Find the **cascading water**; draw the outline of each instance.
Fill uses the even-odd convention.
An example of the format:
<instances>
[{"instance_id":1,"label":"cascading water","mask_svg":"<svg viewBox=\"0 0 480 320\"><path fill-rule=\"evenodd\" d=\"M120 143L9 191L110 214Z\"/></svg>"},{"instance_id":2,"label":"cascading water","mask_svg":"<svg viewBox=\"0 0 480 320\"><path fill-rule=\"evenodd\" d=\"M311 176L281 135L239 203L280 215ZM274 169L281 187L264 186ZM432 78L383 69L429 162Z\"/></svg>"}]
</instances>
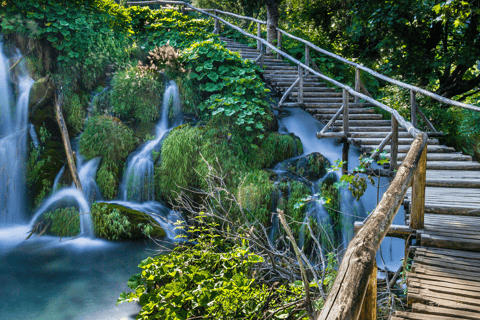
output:
<instances>
[{"instance_id":1,"label":"cascading water","mask_svg":"<svg viewBox=\"0 0 480 320\"><path fill-rule=\"evenodd\" d=\"M25 202L25 167L27 150L28 124L28 103L29 93L34 81L29 75L23 62L19 63L15 68L15 78L9 70L8 59L3 52L3 45L0 41L0 196L0 208L1 212L0 221L0 227L4 227L10 225L24 222ZM16 82L16 94L12 93L11 86L12 82ZM20 57L18 50L14 60L19 59ZM13 97L17 97L17 102L14 103Z\"/></svg>"},{"instance_id":2,"label":"cascading water","mask_svg":"<svg viewBox=\"0 0 480 320\"><path fill-rule=\"evenodd\" d=\"M180 110L180 100L178 88L174 81L170 81L164 95L162 106L162 112L160 120L156 127L155 139L144 144L140 149L129 156L127 167L121 186L120 193L123 200L130 200L140 202L154 200L155 195L154 188L154 161L152 152L158 152L161 146L163 140L169 130L168 119L169 112L172 107L176 110Z\"/></svg>"}]
</instances>

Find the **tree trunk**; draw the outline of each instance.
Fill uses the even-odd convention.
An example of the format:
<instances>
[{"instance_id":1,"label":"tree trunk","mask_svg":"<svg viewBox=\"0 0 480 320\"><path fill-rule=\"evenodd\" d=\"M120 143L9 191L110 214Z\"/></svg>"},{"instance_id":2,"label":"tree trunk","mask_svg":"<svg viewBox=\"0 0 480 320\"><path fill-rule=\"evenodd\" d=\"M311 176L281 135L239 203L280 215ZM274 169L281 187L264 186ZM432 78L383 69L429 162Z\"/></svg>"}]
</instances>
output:
<instances>
[{"instance_id":1,"label":"tree trunk","mask_svg":"<svg viewBox=\"0 0 480 320\"><path fill-rule=\"evenodd\" d=\"M266 7L267 11L267 41L271 44L273 44L277 37L277 32L276 28L278 27L279 14L278 7L281 0L265 0ZM271 49L267 47L267 53L271 53Z\"/></svg>"},{"instance_id":2,"label":"tree trunk","mask_svg":"<svg viewBox=\"0 0 480 320\"><path fill-rule=\"evenodd\" d=\"M55 98L55 107L56 119L60 129L65 150L67 156L67 160L70 171L77 189L83 193L83 189L79 178L78 173L76 168L75 159L71 146L68 132L63 116L60 103L57 95Z\"/></svg>"}]
</instances>

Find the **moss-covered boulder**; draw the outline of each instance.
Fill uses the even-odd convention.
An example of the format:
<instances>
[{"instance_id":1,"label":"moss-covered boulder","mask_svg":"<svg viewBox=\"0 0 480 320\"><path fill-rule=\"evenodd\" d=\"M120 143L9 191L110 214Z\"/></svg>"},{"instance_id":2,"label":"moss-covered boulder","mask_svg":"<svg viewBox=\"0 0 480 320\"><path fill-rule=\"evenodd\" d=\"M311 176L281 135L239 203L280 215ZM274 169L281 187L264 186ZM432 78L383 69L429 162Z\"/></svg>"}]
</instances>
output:
<instances>
[{"instance_id":1,"label":"moss-covered boulder","mask_svg":"<svg viewBox=\"0 0 480 320\"><path fill-rule=\"evenodd\" d=\"M49 77L43 77L35 82L32 87L29 94L29 98L28 109L34 112L34 108L41 108L53 100L54 94L53 85Z\"/></svg>"},{"instance_id":2,"label":"moss-covered boulder","mask_svg":"<svg viewBox=\"0 0 480 320\"><path fill-rule=\"evenodd\" d=\"M80 232L80 218L79 213L77 209L73 207L68 207L66 208L61 208L45 213L35 222L33 231L40 235L49 235L65 237L74 236L78 235Z\"/></svg>"},{"instance_id":3,"label":"moss-covered boulder","mask_svg":"<svg viewBox=\"0 0 480 320\"><path fill-rule=\"evenodd\" d=\"M140 211L134 210L117 204L107 203L93 203L91 210L91 214L94 226L95 235L98 237L110 240L122 240L152 238L162 238L166 236L165 231L148 215Z\"/></svg>"},{"instance_id":4,"label":"moss-covered boulder","mask_svg":"<svg viewBox=\"0 0 480 320\"><path fill-rule=\"evenodd\" d=\"M283 169L287 170L304 178L310 180L317 180L323 177L327 173L327 169L330 165L329 161L319 152L315 152L308 155L286 161L281 165Z\"/></svg>"},{"instance_id":5,"label":"moss-covered boulder","mask_svg":"<svg viewBox=\"0 0 480 320\"><path fill-rule=\"evenodd\" d=\"M303 153L303 146L299 138L292 134L282 134L274 132L265 137L262 141L259 149L258 156L261 162L261 166L265 168L269 168L280 162L285 160L299 155Z\"/></svg>"}]
</instances>

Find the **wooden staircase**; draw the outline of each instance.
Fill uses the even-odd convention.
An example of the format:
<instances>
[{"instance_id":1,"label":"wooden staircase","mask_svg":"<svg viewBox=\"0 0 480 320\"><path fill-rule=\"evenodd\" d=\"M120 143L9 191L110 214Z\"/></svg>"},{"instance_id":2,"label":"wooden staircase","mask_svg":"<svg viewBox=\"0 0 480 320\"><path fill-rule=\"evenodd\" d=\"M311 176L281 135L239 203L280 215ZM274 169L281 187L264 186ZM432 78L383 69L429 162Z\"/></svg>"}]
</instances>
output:
<instances>
[{"instance_id":1,"label":"wooden staircase","mask_svg":"<svg viewBox=\"0 0 480 320\"><path fill-rule=\"evenodd\" d=\"M441 144L437 138L429 138L427 148L426 202L425 206L424 229L416 232L417 246L421 246L415 253L412 270L408 277L409 300L412 304L412 312L399 312L391 319L480 319L480 259L480 236L480 163L472 161L471 156L463 154L450 147ZM356 103L352 97L349 104L349 136L347 141L367 153L372 153L391 131L391 121L376 113L370 104ZM325 125L334 116L342 105L342 93L319 81L318 77L305 74L303 85L303 108ZM264 77L269 86L281 94L285 93L298 78L298 69L267 53L264 57ZM414 139L403 127L399 127L398 152L398 167L402 163ZM243 58L253 60L258 58L260 51L228 39L223 39L228 49L239 52ZM343 125L343 115L334 122L333 132L341 132ZM411 197L410 190L404 201L407 221ZM295 103L298 96L298 87L290 92L289 99ZM384 149L389 157L390 148L388 144Z\"/></svg>"}]
</instances>

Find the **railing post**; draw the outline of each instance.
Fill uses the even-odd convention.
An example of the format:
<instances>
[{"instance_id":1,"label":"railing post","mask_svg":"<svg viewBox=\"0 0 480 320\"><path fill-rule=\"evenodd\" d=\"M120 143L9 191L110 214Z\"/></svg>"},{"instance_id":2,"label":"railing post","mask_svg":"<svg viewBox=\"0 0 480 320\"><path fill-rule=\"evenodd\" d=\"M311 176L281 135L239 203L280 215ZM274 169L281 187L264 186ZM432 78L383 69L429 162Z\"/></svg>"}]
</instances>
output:
<instances>
[{"instance_id":1,"label":"railing post","mask_svg":"<svg viewBox=\"0 0 480 320\"><path fill-rule=\"evenodd\" d=\"M186 11L186 7L184 4L181 8L181 14L185 15Z\"/></svg>"},{"instance_id":2,"label":"railing post","mask_svg":"<svg viewBox=\"0 0 480 320\"><path fill-rule=\"evenodd\" d=\"M412 90L410 90L410 94L411 112L411 122L414 127L417 127L417 105L416 98L415 94L417 94Z\"/></svg>"},{"instance_id":3,"label":"railing post","mask_svg":"<svg viewBox=\"0 0 480 320\"><path fill-rule=\"evenodd\" d=\"M344 174L348 174L348 160L349 148L349 144L347 140L349 135L349 92L345 89L343 89L343 124L344 142L342 152L342 160L344 163L342 169L342 173Z\"/></svg>"},{"instance_id":4,"label":"railing post","mask_svg":"<svg viewBox=\"0 0 480 320\"><path fill-rule=\"evenodd\" d=\"M259 59L260 68L262 68L263 70L264 64L264 56L263 43L260 43L260 61Z\"/></svg>"},{"instance_id":5,"label":"railing post","mask_svg":"<svg viewBox=\"0 0 480 320\"><path fill-rule=\"evenodd\" d=\"M257 26L257 37L261 38L262 37L261 32L261 25L258 21ZM257 41L257 50L261 50L262 48L261 46L262 42L258 40Z\"/></svg>"},{"instance_id":6,"label":"railing post","mask_svg":"<svg viewBox=\"0 0 480 320\"><path fill-rule=\"evenodd\" d=\"M391 139L390 160L390 170L393 170L392 171L397 169L398 141L398 122L396 118L392 115L391 122L392 137Z\"/></svg>"},{"instance_id":7,"label":"railing post","mask_svg":"<svg viewBox=\"0 0 480 320\"><path fill-rule=\"evenodd\" d=\"M277 47L281 52L282 48L282 34L281 32L277 30ZM277 59L281 59L281 56L278 52L277 55Z\"/></svg>"},{"instance_id":8,"label":"railing post","mask_svg":"<svg viewBox=\"0 0 480 320\"><path fill-rule=\"evenodd\" d=\"M305 64L308 68L309 67L310 57L310 48L306 43L305 48ZM307 76L309 75L309 71L307 70L305 70L305 75Z\"/></svg>"},{"instance_id":9,"label":"railing post","mask_svg":"<svg viewBox=\"0 0 480 320\"><path fill-rule=\"evenodd\" d=\"M425 228L424 227L425 201L426 172L427 152L427 145L425 145L424 149L415 172L412 187L412 193L410 207L410 228L417 230Z\"/></svg>"},{"instance_id":10,"label":"railing post","mask_svg":"<svg viewBox=\"0 0 480 320\"><path fill-rule=\"evenodd\" d=\"M298 103L302 105L304 103L303 90L303 83L304 85L303 76L303 69L299 64L298 69L298 76L299 80L298 87Z\"/></svg>"},{"instance_id":11,"label":"railing post","mask_svg":"<svg viewBox=\"0 0 480 320\"><path fill-rule=\"evenodd\" d=\"M373 266L369 281L365 295L361 312L359 316L358 320L377 320L377 267L376 262L377 261L373 260Z\"/></svg>"},{"instance_id":12,"label":"railing post","mask_svg":"<svg viewBox=\"0 0 480 320\"><path fill-rule=\"evenodd\" d=\"M356 92L360 92L361 90L361 85L360 72L360 68L359 70L356 66L355 71L355 90ZM358 104L359 102L359 97L357 96L355 96L355 103Z\"/></svg>"},{"instance_id":13,"label":"railing post","mask_svg":"<svg viewBox=\"0 0 480 320\"><path fill-rule=\"evenodd\" d=\"M219 33L220 35L220 22L216 17L214 20L214 29L213 33L218 35ZM216 10L212 13L216 16L217 16L217 12Z\"/></svg>"}]
</instances>

